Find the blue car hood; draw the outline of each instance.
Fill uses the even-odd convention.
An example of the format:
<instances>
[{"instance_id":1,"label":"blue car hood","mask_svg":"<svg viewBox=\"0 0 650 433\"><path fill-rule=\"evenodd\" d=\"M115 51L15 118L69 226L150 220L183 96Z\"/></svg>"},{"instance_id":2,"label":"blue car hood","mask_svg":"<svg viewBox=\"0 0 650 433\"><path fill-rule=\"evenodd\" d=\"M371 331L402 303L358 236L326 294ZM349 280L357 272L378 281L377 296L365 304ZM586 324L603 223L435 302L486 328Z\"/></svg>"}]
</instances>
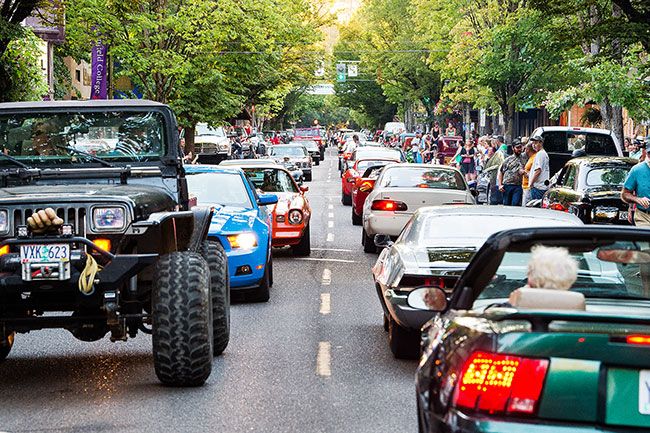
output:
<instances>
[{"instance_id":1,"label":"blue car hood","mask_svg":"<svg viewBox=\"0 0 650 433\"><path fill-rule=\"evenodd\" d=\"M229 206L211 205L214 210L212 219L209 230L210 235L237 233L245 231L251 231L258 211L255 209Z\"/></svg>"}]
</instances>

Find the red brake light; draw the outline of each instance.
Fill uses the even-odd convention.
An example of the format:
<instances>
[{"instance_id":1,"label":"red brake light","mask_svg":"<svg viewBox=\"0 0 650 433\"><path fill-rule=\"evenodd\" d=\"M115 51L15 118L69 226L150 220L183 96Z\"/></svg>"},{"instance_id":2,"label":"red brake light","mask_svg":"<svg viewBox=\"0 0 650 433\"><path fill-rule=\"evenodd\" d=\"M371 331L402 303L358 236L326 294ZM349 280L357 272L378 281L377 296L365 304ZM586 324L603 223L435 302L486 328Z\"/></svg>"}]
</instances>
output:
<instances>
[{"instance_id":1,"label":"red brake light","mask_svg":"<svg viewBox=\"0 0 650 433\"><path fill-rule=\"evenodd\" d=\"M626 343L628 344L645 345L650 345L650 336L646 335L630 335L626 337Z\"/></svg>"},{"instance_id":2,"label":"red brake light","mask_svg":"<svg viewBox=\"0 0 650 433\"><path fill-rule=\"evenodd\" d=\"M406 211L408 208L406 204L402 202L398 201L388 200L373 200L371 207L372 210L391 211Z\"/></svg>"},{"instance_id":3,"label":"red brake light","mask_svg":"<svg viewBox=\"0 0 650 433\"><path fill-rule=\"evenodd\" d=\"M492 413L500 412L534 414L542 390L548 367L549 361L544 359L536 359L482 352L474 352L464 366L454 396L454 404L460 407Z\"/></svg>"},{"instance_id":4,"label":"red brake light","mask_svg":"<svg viewBox=\"0 0 650 433\"><path fill-rule=\"evenodd\" d=\"M567 208L560 203L555 203L550 206L550 209L558 211L568 212L568 208Z\"/></svg>"}]
</instances>

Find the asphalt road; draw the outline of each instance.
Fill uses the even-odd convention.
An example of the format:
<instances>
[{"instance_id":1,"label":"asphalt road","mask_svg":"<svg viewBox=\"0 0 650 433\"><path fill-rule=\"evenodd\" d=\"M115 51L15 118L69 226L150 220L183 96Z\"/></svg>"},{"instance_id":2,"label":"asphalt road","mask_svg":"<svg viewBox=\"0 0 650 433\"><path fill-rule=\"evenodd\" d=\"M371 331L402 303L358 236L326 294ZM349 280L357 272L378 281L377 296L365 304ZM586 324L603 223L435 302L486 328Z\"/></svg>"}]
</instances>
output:
<instances>
[{"instance_id":1,"label":"asphalt road","mask_svg":"<svg viewBox=\"0 0 650 433\"><path fill-rule=\"evenodd\" d=\"M363 253L360 243L361 229L351 225L350 208L340 204L340 182L334 152L315 170L308 195L313 210L311 235L313 252L309 259L296 259L286 250L274 250L274 285L269 303L233 304L232 309L232 334L230 343L223 355L215 359L212 374L204 387L189 389L166 388L160 385L153 371L150 337L143 334L125 343L112 343L107 339L92 343L77 342L66 330L50 330L18 335L12 353L0 367L0 432L195 432L199 431L242 432L408 432L417 430L414 381L415 362L395 361L390 352L382 326L381 309L373 288L370 268L377 257Z\"/></svg>"}]
</instances>

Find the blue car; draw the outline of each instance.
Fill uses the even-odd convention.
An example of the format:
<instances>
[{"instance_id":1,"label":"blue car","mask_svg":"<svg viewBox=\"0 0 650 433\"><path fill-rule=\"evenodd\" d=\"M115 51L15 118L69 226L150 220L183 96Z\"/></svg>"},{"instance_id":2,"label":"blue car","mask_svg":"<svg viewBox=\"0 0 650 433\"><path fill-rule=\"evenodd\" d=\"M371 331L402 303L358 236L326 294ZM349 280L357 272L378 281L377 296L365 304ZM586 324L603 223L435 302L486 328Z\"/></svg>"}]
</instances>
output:
<instances>
[{"instance_id":1,"label":"blue car","mask_svg":"<svg viewBox=\"0 0 650 433\"><path fill-rule=\"evenodd\" d=\"M227 254L231 291L243 292L250 300L265 302L269 300L269 289L272 284L271 227L271 213L265 206L277 203L278 199L274 194L258 194L242 170L238 168L206 165L190 165L185 167L190 197L196 198L197 205L213 207L214 211L208 235L208 241L219 242Z\"/></svg>"}]
</instances>

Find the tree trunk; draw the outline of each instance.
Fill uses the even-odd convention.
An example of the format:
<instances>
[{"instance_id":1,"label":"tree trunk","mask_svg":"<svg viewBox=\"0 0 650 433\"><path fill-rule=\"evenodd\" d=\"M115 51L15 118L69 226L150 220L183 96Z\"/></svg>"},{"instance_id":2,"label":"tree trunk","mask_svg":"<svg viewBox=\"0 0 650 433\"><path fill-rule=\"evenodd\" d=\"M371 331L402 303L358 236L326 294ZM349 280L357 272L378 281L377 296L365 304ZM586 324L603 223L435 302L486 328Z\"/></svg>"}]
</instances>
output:
<instances>
[{"instance_id":1,"label":"tree trunk","mask_svg":"<svg viewBox=\"0 0 650 433\"><path fill-rule=\"evenodd\" d=\"M611 130L617 138L620 144L622 144L624 140L623 127L623 118L622 107L612 105L607 97L605 100L600 103L601 114L605 128Z\"/></svg>"},{"instance_id":2,"label":"tree trunk","mask_svg":"<svg viewBox=\"0 0 650 433\"><path fill-rule=\"evenodd\" d=\"M469 139L471 136L471 129L470 131L471 121L470 110L469 105L465 104L464 111L464 136L465 140Z\"/></svg>"},{"instance_id":3,"label":"tree trunk","mask_svg":"<svg viewBox=\"0 0 650 433\"><path fill-rule=\"evenodd\" d=\"M516 111L513 103L507 103L501 107L503 113L504 129L503 133L505 141L505 143L511 143L513 138L514 133L513 129L514 127Z\"/></svg>"},{"instance_id":4,"label":"tree trunk","mask_svg":"<svg viewBox=\"0 0 650 433\"><path fill-rule=\"evenodd\" d=\"M0 62L0 102L9 102L9 93L11 89L12 85L11 77L6 69L5 63Z\"/></svg>"}]
</instances>

